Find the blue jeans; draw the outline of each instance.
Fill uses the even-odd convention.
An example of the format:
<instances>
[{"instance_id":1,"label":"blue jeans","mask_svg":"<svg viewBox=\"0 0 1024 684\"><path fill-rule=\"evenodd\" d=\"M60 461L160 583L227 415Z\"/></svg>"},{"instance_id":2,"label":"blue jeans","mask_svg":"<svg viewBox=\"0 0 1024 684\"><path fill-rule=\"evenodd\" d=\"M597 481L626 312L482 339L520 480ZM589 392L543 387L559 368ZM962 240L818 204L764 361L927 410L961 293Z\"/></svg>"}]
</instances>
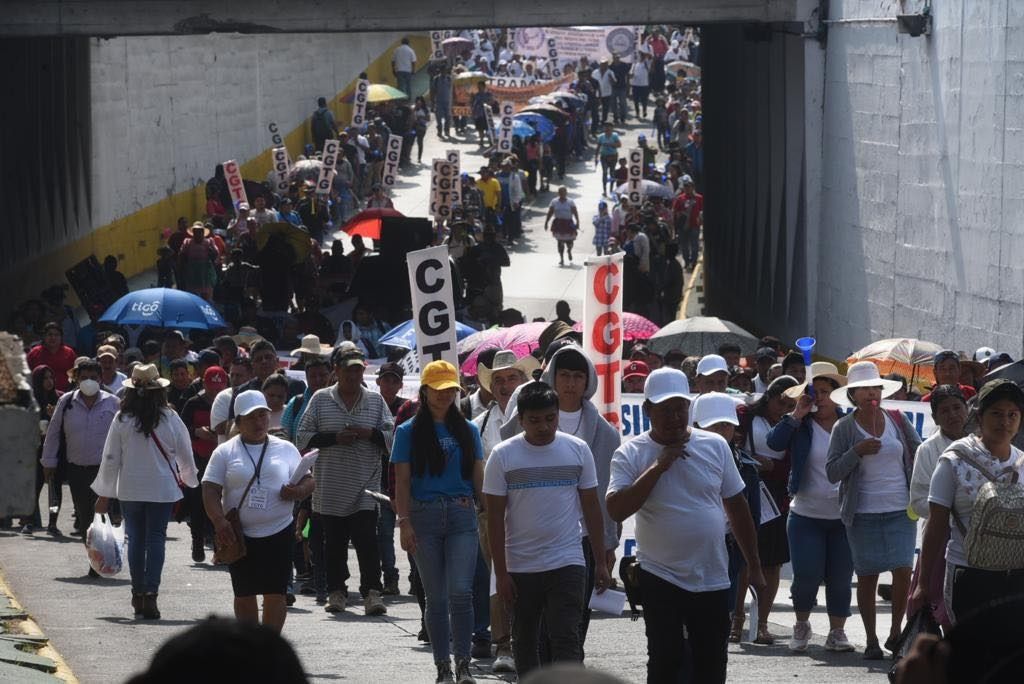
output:
<instances>
[{"instance_id":1,"label":"blue jeans","mask_svg":"<svg viewBox=\"0 0 1024 684\"><path fill-rule=\"evenodd\" d=\"M490 623L490 570L478 543L478 549L473 584L473 598L474 622L472 639L474 643L480 642L490 644L491 640Z\"/></svg>"},{"instance_id":2,"label":"blue jeans","mask_svg":"<svg viewBox=\"0 0 1024 684\"><path fill-rule=\"evenodd\" d=\"M841 520L816 519L802 516L790 511L787 526L793 573L791 592L794 610L800 612L810 611L814 608L819 587L824 581L826 589L826 604L828 616L848 618L851 614L851 586L853 571L853 562L845 527Z\"/></svg>"},{"instance_id":3,"label":"blue jeans","mask_svg":"<svg viewBox=\"0 0 1024 684\"><path fill-rule=\"evenodd\" d=\"M403 91L411 100L412 98L411 86L413 73L409 72L399 71L395 73L398 89Z\"/></svg>"},{"instance_id":4,"label":"blue jeans","mask_svg":"<svg viewBox=\"0 0 1024 684\"><path fill-rule=\"evenodd\" d=\"M381 505L377 521L377 541L381 563L384 585L392 581L397 582L399 578L399 573L396 566L396 557L394 539L394 534L396 519L396 515L390 506Z\"/></svg>"},{"instance_id":5,"label":"blue jeans","mask_svg":"<svg viewBox=\"0 0 1024 684\"><path fill-rule=\"evenodd\" d=\"M477 516L472 497L462 497L453 499L437 499L429 502L413 501L410 506L410 518L417 540L415 559L426 596L426 623L435 662L447 662L449 655L449 640L456 658L469 658L474 624L473 595L473 580L479 558L479 542L477 530Z\"/></svg>"},{"instance_id":6,"label":"blue jeans","mask_svg":"<svg viewBox=\"0 0 1024 684\"><path fill-rule=\"evenodd\" d=\"M121 507L123 512L128 548L127 552L132 588L136 593L158 593L165 555L166 530L174 503L127 501L121 501Z\"/></svg>"}]
</instances>

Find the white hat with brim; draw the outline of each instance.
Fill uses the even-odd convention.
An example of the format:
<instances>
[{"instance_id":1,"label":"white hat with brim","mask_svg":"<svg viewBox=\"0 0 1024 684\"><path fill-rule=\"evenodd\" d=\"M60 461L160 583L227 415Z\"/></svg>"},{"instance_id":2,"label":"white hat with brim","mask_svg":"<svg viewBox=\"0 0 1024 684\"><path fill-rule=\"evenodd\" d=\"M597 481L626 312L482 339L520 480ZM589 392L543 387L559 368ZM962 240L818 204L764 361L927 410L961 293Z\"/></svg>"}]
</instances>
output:
<instances>
[{"instance_id":1,"label":"white hat with brim","mask_svg":"<svg viewBox=\"0 0 1024 684\"><path fill-rule=\"evenodd\" d=\"M515 353L510 350L501 350L495 354L490 368L483 364L479 364L478 373L479 385L490 392L491 380L494 372L502 370L513 369L522 372L528 381L533 379L533 372L540 367L539 361L530 354L517 359Z\"/></svg>"},{"instance_id":2,"label":"white hat with brim","mask_svg":"<svg viewBox=\"0 0 1024 684\"><path fill-rule=\"evenodd\" d=\"M786 390L783 394L792 399L798 399L806 390L809 384L813 383L813 379L824 378L831 380L839 385L839 387L845 387L847 384L847 378L839 373L838 368L833 364L829 362L815 362L811 364L810 375L808 381Z\"/></svg>"},{"instance_id":3,"label":"white hat with brim","mask_svg":"<svg viewBox=\"0 0 1024 684\"><path fill-rule=\"evenodd\" d=\"M719 423L727 423L738 426L737 406L744 401L727 394L716 392L711 392L697 396L691 408L691 416L693 421L698 427L703 428Z\"/></svg>"},{"instance_id":4,"label":"white hat with brim","mask_svg":"<svg viewBox=\"0 0 1024 684\"><path fill-rule=\"evenodd\" d=\"M680 398L689 399L690 390L687 377L682 371L669 367L662 367L650 373L647 378L644 389L644 398L653 404L657 404L672 398Z\"/></svg>"},{"instance_id":5,"label":"white hat with brim","mask_svg":"<svg viewBox=\"0 0 1024 684\"><path fill-rule=\"evenodd\" d=\"M264 339L256 330L256 329L250 326L242 326L236 335L232 336L232 340L239 346L246 345L251 345Z\"/></svg>"},{"instance_id":6,"label":"white hat with brim","mask_svg":"<svg viewBox=\"0 0 1024 684\"><path fill-rule=\"evenodd\" d=\"M322 344L318 336L314 334L309 334L302 337L300 347L292 350L290 356L297 356L301 354L309 354L321 356L331 352L332 348L330 345Z\"/></svg>"},{"instance_id":7,"label":"white hat with brim","mask_svg":"<svg viewBox=\"0 0 1024 684\"><path fill-rule=\"evenodd\" d=\"M135 389L156 388L166 388L171 382L164 378L160 377L158 369L156 365L152 364L141 364L133 368L130 378L123 382L124 387Z\"/></svg>"},{"instance_id":8,"label":"white hat with brim","mask_svg":"<svg viewBox=\"0 0 1024 684\"><path fill-rule=\"evenodd\" d=\"M257 390L248 390L238 394L235 398L235 416L245 416L262 409L269 411L270 409L262 392Z\"/></svg>"},{"instance_id":9,"label":"white hat with brim","mask_svg":"<svg viewBox=\"0 0 1024 684\"><path fill-rule=\"evenodd\" d=\"M846 385L835 390L831 393L830 398L835 403L847 407L854 407L853 403L848 399L847 392L855 389L867 387L881 387L881 398L884 399L893 395L902 388L902 384L898 381L882 379L879 374L878 367L871 361L862 361L851 365L848 369Z\"/></svg>"}]
</instances>

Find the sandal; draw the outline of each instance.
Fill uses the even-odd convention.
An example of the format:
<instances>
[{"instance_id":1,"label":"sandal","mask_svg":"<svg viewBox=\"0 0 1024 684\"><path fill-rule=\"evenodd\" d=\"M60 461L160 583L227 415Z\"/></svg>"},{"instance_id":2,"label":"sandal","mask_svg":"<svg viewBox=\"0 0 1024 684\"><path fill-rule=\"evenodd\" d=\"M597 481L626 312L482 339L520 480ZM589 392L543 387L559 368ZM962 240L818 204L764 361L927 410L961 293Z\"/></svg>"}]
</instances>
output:
<instances>
[{"instance_id":1,"label":"sandal","mask_svg":"<svg viewBox=\"0 0 1024 684\"><path fill-rule=\"evenodd\" d=\"M738 616L734 616L732 620L732 624L729 635L728 640L731 643L741 643L745 619L745 615L740 615Z\"/></svg>"},{"instance_id":2,"label":"sandal","mask_svg":"<svg viewBox=\"0 0 1024 684\"><path fill-rule=\"evenodd\" d=\"M757 630L757 636L753 643L761 645L774 645L775 641L773 636L769 631L766 623L759 623Z\"/></svg>"}]
</instances>

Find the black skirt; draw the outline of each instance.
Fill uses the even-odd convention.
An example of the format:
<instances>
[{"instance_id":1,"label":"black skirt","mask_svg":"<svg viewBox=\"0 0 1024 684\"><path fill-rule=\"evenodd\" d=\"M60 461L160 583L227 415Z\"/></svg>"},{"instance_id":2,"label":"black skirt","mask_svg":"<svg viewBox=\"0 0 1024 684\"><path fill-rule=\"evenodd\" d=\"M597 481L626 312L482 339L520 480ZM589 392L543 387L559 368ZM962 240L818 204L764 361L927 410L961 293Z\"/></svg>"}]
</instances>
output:
<instances>
[{"instance_id":1,"label":"black skirt","mask_svg":"<svg viewBox=\"0 0 1024 684\"><path fill-rule=\"evenodd\" d=\"M239 597L263 595L282 595L286 594L290 576L294 538L293 522L290 522L283 530L269 536L259 538L245 537L246 551L245 557L229 565L229 569L234 596Z\"/></svg>"},{"instance_id":2,"label":"black skirt","mask_svg":"<svg viewBox=\"0 0 1024 684\"><path fill-rule=\"evenodd\" d=\"M788 506L784 506L788 495L786 483L777 481L766 481L765 483L776 504L780 509L784 509L782 515L758 527L758 542L759 554L762 567L781 565L789 562L790 558L787 530Z\"/></svg>"}]
</instances>

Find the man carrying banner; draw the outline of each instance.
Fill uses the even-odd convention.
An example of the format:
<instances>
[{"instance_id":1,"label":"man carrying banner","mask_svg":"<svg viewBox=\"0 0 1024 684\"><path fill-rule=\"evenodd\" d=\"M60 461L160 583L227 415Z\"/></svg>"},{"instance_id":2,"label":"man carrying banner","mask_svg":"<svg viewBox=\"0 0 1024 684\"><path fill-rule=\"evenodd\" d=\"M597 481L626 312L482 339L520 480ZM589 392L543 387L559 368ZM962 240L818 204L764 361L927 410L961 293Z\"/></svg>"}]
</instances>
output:
<instances>
[{"instance_id":1,"label":"man carrying banner","mask_svg":"<svg viewBox=\"0 0 1024 684\"><path fill-rule=\"evenodd\" d=\"M605 493L608 488L612 456L619 447L621 439L619 432L602 416L592 400L598 388L598 377L593 363L578 345L557 341L561 346L551 357L540 380L553 388L558 397L558 430L583 440L589 445L594 458L602 519L605 555L604 559L595 559L590 551L589 537L583 536L583 550L587 572L587 598L593 593L596 563L603 563L610 571L615 562L615 550L618 546L617 526L606 510ZM524 429L516 416L512 416L502 428L502 437L508 439ZM583 613L580 631L580 648L584 646L590 619L590 611L587 607ZM550 655L545 630L542 625L541 660L547 663Z\"/></svg>"},{"instance_id":2,"label":"man carrying banner","mask_svg":"<svg viewBox=\"0 0 1024 684\"><path fill-rule=\"evenodd\" d=\"M613 455L606 510L619 523L635 513L640 583L648 644L648 682L677 682L692 665L692 681L704 683L725 682L729 623L727 550L725 544L726 518L750 570L750 584L759 592L765 588L753 522L744 494L744 483L738 472L729 445L722 436L689 427L689 386L685 374L671 367L653 371L646 381L644 409L651 421L651 429L622 445ZM690 650L684 649L684 638L690 642Z\"/></svg>"}]
</instances>

